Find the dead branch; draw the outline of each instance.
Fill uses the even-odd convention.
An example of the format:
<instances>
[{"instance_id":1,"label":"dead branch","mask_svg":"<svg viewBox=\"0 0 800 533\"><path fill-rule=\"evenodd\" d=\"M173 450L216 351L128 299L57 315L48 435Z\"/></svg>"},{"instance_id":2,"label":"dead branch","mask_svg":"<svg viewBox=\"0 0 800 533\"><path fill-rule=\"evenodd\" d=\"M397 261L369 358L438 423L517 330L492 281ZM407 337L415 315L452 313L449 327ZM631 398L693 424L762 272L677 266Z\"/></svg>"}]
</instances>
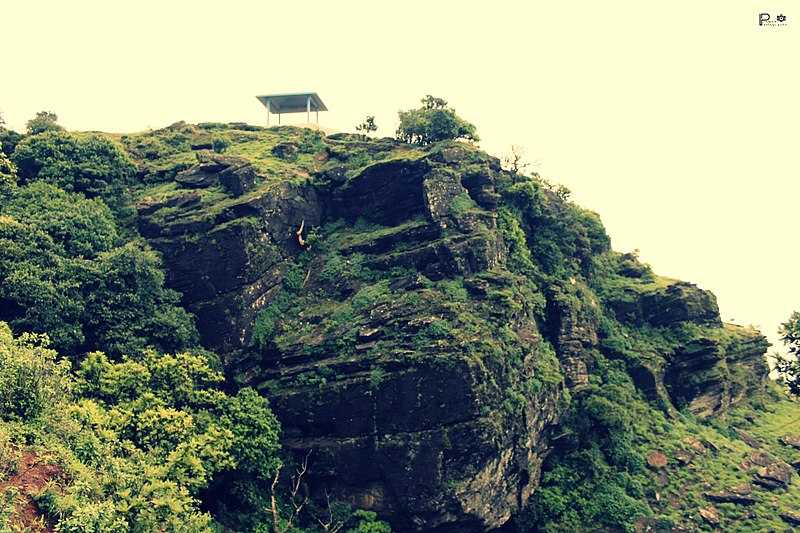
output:
<instances>
[{"instance_id":1,"label":"dead branch","mask_svg":"<svg viewBox=\"0 0 800 533\"><path fill-rule=\"evenodd\" d=\"M302 235L304 228L304 218L301 222L300 228L296 231L297 240L299 244L302 248L307 248L307 243L303 237Z\"/></svg>"},{"instance_id":2,"label":"dead branch","mask_svg":"<svg viewBox=\"0 0 800 533\"><path fill-rule=\"evenodd\" d=\"M333 512L331 506L330 499L330 495L326 489L325 494L327 504L327 508L328 516L326 521L323 521L320 517L314 516L324 531L331 533L338 533L344 526L344 522L338 521L334 522Z\"/></svg>"},{"instance_id":3,"label":"dead branch","mask_svg":"<svg viewBox=\"0 0 800 533\"><path fill-rule=\"evenodd\" d=\"M281 527L281 519L277 503L277 493L276 489L279 479L282 465L279 465L271 485L270 493L270 509L266 510L272 515L273 522L273 526L275 533L284 533L292 529L295 522L303 509L309 500L308 490L304 490L304 495L302 499L298 499L298 494L303 486L302 481L304 476L307 472L308 466L308 461L311 451L309 451L298 469L291 479L290 494L290 502L293 508L291 515L285 522L285 527Z\"/></svg>"}]
</instances>

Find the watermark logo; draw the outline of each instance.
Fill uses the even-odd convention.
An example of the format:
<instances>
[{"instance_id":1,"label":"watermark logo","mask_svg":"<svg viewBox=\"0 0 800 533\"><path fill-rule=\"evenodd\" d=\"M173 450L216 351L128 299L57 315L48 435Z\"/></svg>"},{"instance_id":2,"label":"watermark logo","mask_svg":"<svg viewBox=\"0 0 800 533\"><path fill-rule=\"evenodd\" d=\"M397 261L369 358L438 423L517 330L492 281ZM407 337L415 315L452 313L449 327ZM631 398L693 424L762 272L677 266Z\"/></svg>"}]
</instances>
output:
<instances>
[{"instance_id":1,"label":"watermark logo","mask_svg":"<svg viewBox=\"0 0 800 533\"><path fill-rule=\"evenodd\" d=\"M762 12L758 14L758 26L769 26L773 27L778 26L786 26L788 22L788 17L782 13L774 15L769 13Z\"/></svg>"}]
</instances>

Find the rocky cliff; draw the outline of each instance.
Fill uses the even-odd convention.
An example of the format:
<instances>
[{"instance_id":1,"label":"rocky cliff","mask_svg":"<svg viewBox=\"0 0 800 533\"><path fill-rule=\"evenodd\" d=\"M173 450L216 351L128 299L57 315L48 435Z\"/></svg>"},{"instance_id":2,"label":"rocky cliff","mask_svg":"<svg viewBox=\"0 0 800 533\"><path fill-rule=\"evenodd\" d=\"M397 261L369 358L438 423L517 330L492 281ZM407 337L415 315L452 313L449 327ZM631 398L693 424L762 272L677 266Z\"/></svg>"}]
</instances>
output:
<instances>
[{"instance_id":1,"label":"rocky cliff","mask_svg":"<svg viewBox=\"0 0 800 533\"><path fill-rule=\"evenodd\" d=\"M614 253L597 216L566 201L566 195L543 180L502 170L499 161L469 145L446 143L423 149L390 140L344 135L321 136L308 130L179 125L160 134L196 140L156 161L141 157L140 176L151 184L138 194L138 230L163 256L170 286L182 292L185 306L195 314L205 345L221 353L228 373L237 383L255 386L270 399L284 429L284 446L298 457L309 457L309 487L314 495L332 494L361 508L376 510L401 531L486 531L503 525L526 504L539 483L542 461L558 442L561 418L570 403L591 386L593 373L603 359L621 360L643 396L667 414L685 409L701 417L713 416L765 387L767 369L762 357L768 344L757 331L722 324L714 295L687 283L657 277L633 256ZM217 129L234 139L228 154L218 155L190 148ZM125 138L132 152L142 139Z\"/></svg>"}]
</instances>

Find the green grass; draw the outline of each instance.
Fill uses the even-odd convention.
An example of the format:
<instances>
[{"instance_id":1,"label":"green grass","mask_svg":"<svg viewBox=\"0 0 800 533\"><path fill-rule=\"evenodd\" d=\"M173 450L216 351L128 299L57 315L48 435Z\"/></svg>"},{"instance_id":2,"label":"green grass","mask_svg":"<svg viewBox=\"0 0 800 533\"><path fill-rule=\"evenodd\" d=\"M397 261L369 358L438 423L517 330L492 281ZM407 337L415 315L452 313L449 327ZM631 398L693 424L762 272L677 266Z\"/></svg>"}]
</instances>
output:
<instances>
[{"instance_id":1,"label":"green grass","mask_svg":"<svg viewBox=\"0 0 800 533\"><path fill-rule=\"evenodd\" d=\"M731 504L713 504L702 495L706 492L724 490L752 481L752 471L742 469L740 465L754 450L736 436L730 429L731 425L743 428L764 444L763 451L788 461L800 459L800 453L780 443L778 439L788 433L800 433L800 404L779 392L772 392L772 396L755 402L764 403L757 408L750 405L738 408L725 418L701 422L685 417L669 421L650 412L646 417L648 428L641 428L639 448L644 453L655 450L665 453L669 459L665 486L661 487L656 474L652 475L651 505L656 515L668 518L675 523L710 530L697 515L697 509L710 505L716 506L724 520L720 526L726 531L743 532L775 530L784 532L789 526L777 516L779 511L800 510L800 482L795 475L794 483L785 491L768 491L753 484L753 494L758 503L751 506L739 506ZM714 444L718 450L707 449L705 453L696 455L689 465L684 466L675 461L675 452L691 449L684 440L689 437ZM660 497L660 502L654 502L656 491Z\"/></svg>"}]
</instances>

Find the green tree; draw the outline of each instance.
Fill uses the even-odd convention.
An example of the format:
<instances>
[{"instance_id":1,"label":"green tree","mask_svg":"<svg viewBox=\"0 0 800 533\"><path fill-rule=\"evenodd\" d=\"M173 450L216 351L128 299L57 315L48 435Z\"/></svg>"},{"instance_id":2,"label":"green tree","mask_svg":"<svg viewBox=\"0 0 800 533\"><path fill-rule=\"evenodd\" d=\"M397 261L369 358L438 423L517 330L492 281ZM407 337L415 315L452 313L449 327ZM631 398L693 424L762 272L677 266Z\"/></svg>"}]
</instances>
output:
<instances>
[{"instance_id":1,"label":"green tree","mask_svg":"<svg viewBox=\"0 0 800 533\"><path fill-rule=\"evenodd\" d=\"M1 205L8 201L16 187L17 179L17 175L16 166L7 158L3 152L0 152L0 205Z\"/></svg>"},{"instance_id":2,"label":"green tree","mask_svg":"<svg viewBox=\"0 0 800 533\"><path fill-rule=\"evenodd\" d=\"M93 265L93 278L84 286L85 302L85 321L89 346L93 348L100 348L115 356L142 352L147 346L153 346L162 351L173 352L195 345L198 339L192 315L178 306L180 294L164 287L164 276L158 256L150 249L141 243L131 242L99 255Z\"/></svg>"},{"instance_id":3,"label":"green tree","mask_svg":"<svg viewBox=\"0 0 800 533\"><path fill-rule=\"evenodd\" d=\"M127 189L136 173L136 167L120 145L105 137L98 135L82 135L59 131L48 132L28 137L18 144L11 158L18 167L19 178L23 184L38 180L45 181L53 184L69 192L80 192L91 198L100 197L109 205L117 216L125 218L131 216Z\"/></svg>"},{"instance_id":4,"label":"green tree","mask_svg":"<svg viewBox=\"0 0 800 533\"><path fill-rule=\"evenodd\" d=\"M775 368L779 373L792 394L800 396L800 312L794 312L786 323L782 324L779 331L781 338L787 347L788 357L777 354L774 356L776 360Z\"/></svg>"},{"instance_id":5,"label":"green tree","mask_svg":"<svg viewBox=\"0 0 800 533\"><path fill-rule=\"evenodd\" d=\"M13 153L17 144L23 139L23 135L15 131L3 128L0 128L0 150L4 155L9 156Z\"/></svg>"},{"instance_id":6,"label":"green tree","mask_svg":"<svg viewBox=\"0 0 800 533\"><path fill-rule=\"evenodd\" d=\"M378 128L375 122L375 117L371 115L366 117L364 121L356 126L356 130L363 133L363 134L368 135L373 132L378 130Z\"/></svg>"},{"instance_id":7,"label":"green tree","mask_svg":"<svg viewBox=\"0 0 800 533\"><path fill-rule=\"evenodd\" d=\"M49 131L60 131L64 129L61 126L57 124L58 117L55 113L47 111L39 111L32 120L31 118L26 125L28 135L34 135Z\"/></svg>"},{"instance_id":8,"label":"green tree","mask_svg":"<svg viewBox=\"0 0 800 533\"><path fill-rule=\"evenodd\" d=\"M459 117L454 109L447 107L446 100L429 95L421 100L423 107L399 112L400 123L397 130L397 138L402 141L415 144L426 145L445 140L463 139L473 141L479 141L475 126Z\"/></svg>"},{"instance_id":9,"label":"green tree","mask_svg":"<svg viewBox=\"0 0 800 533\"><path fill-rule=\"evenodd\" d=\"M89 200L80 195L68 193L51 184L43 182L34 182L28 186L18 188L12 199L2 209L3 213L33 226L47 233L58 244L63 247L64 254L73 257L95 257L98 253L110 250L116 243L118 237L114 218L108 207L98 199Z\"/></svg>"},{"instance_id":10,"label":"green tree","mask_svg":"<svg viewBox=\"0 0 800 533\"><path fill-rule=\"evenodd\" d=\"M133 242L117 247L117 230L108 208L99 200L89 200L78 194L65 192L50 184L38 182L16 189L8 202L0 208L0 320L10 322L15 330L47 333L60 351L75 355L92 350L101 349L116 357L142 352L149 345L164 351L174 352L196 344L197 335L191 315L178 306L179 294L164 287L164 277L158 256L143 243Z\"/></svg>"}]
</instances>

